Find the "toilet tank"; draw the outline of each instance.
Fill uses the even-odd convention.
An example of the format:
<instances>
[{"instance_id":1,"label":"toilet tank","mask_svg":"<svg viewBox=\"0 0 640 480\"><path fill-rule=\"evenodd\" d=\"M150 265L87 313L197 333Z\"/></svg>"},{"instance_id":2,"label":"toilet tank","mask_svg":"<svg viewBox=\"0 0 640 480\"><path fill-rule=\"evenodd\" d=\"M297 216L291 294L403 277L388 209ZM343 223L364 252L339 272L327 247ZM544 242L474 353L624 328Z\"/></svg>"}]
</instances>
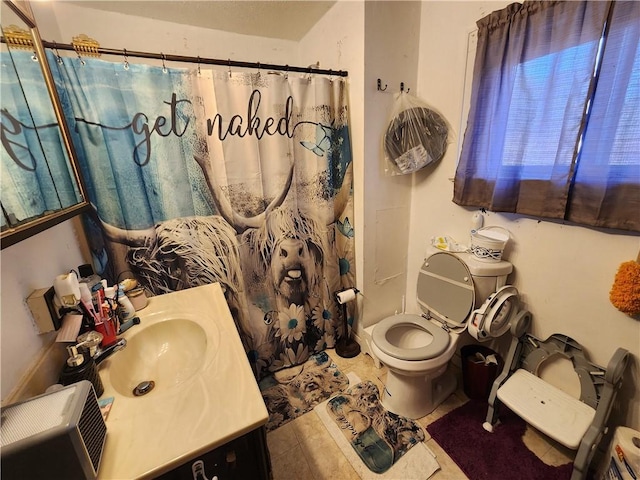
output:
<instances>
[{"instance_id":1,"label":"toilet tank","mask_svg":"<svg viewBox=\"0 0 640 480\"><path fill-rule=\"evenodd\" d=\"M475 293L475 303L476 307L481 306L489 296L507 283L507 277L513 270L513 265L509 262L502 260L498 262L494 262L480 261L477 257L470 253L455 253L467 266L473 278Z\"/></svg>"}]
</instances>

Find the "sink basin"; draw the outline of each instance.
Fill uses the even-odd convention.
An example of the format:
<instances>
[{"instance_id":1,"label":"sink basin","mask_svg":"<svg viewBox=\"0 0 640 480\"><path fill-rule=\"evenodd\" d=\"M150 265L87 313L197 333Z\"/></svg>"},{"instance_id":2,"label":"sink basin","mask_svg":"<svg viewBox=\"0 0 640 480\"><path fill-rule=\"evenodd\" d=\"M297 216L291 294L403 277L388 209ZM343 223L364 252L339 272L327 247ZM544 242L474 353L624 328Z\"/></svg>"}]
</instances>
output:
<instances>
[{"instance_id":1,"label":"sink basin","mask_svg":"<svg viewBox=\"0 0 640 480\"><path fill-rule=\"evenodd\" d=\"M208 351L216 348L208 339L215 338L204 330L202 326L192 319L184 318L165 318L146 327L144 320L141 325L131 328L127 333L127 347L111 356L109 368L109 381L120 395L131 397L144 395L152 396L180 385L194 376L210 361L214 352Z\"/></svg>"}]
</instances>

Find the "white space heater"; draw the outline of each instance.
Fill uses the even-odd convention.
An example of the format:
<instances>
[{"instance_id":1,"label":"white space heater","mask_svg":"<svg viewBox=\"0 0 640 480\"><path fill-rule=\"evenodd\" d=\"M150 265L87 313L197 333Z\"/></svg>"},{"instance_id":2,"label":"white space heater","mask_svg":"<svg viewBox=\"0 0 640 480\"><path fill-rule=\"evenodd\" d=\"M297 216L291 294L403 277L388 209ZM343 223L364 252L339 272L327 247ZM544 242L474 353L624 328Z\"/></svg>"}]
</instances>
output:
<instances>
[{"instance_id":1,"label":"white space heater","mask_svg":"<svg viewBox=\"0 0 640 480\"><path fill-rule=\"evenodd\" d=\"M96 479L106 436L106 425L103 419L92 384L88 381L84 380L53 392L34 397L28 400L3 407L1 411L0 440L0 463L3 480L24 479L36 480L57 478L70 480L77 479Z\"/></svg>"}]
</instances>

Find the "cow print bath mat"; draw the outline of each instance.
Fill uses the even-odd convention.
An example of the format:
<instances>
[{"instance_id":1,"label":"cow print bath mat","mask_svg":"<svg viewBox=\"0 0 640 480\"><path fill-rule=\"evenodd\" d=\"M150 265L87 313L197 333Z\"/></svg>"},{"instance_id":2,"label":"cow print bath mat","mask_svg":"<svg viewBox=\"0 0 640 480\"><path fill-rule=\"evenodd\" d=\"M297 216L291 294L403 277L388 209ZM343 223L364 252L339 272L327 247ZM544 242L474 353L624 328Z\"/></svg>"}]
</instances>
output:
<instances>
[{"instance_id":1,"label":"cow print bath mat","mask_svg":"<svg viewBox=\"0 0 640 480\"><path fill-rule=\"evenodd\" d=\"M386 471L412 447L425 440L425 434L423 430L415 421L388 411L381 404L377 386L372 381L365 381L357 384L330 399L327 404L327 411L363 462L372 472L381 473Z\"/></svg>"},{"instance_id":2,"label":"cow print bath mat","mask_svg":"<svg viewBox=\"0 0 640 480\"><path fill-rule=\"evenodd\" d=\"M269 414L269 419L266 426L267 431L271 431L306 413L331 396L346 389L349 383L348 379L339 369L326 352L321 352L310 356L304 364L279 371L261 380L259 386Z\"/></svg>"}]
</instances>

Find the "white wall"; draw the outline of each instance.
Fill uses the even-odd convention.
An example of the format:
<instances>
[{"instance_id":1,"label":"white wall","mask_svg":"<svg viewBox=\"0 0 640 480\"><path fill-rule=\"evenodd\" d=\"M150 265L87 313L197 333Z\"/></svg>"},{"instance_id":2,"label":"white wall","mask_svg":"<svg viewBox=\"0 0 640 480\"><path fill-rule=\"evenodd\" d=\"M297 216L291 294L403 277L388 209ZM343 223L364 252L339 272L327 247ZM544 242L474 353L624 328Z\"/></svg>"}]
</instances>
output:
<instances>
[{"instance_id":1,"label":"white wall","mask_svg":"<svg viewBox=\"0 0 640 480\"><path fill-rule=\"evenodd\" d=\"M607 297L619 264L636 258L640 245L639 236L610 233L587 228L505 214L487 213L484 224L504 226L513 234L506 258L514 264L515 272L511 279L520 291L533 317L532 333L543 339L556 332L568 335L584 346L592 361L605 366L618 346L625 348L635 355L627 372L621 396L623 413L618 415L621 423L640 430L640 379L638 361L640 354L640 322L616 310ZM475 21L494 10L505 7L509 2L443 2L432 1L423 3L421 28L418 95L440 110L453 126L457 137L461 139L465 132L460 130L467 33L475 28ZM447 234L462 242L468 242L472 210L455 205L451 200L453 195L453 177L456 164L456 144L452 144L439 167L430 172L416 174L412 191L407 292L413 308L417 308L415 301L415 281L429 240L433 235Z\"/></svg>"},{"instance_id":2,"label":"white wall","mask_svg":"<svg viewBox=\"0 0 640 480\"><path fill-rule=\"evenodd\" d=\"M409 216L411 196L411 176L385 176L381 141L387 127L395 98L400 89L400 83L404 82L407 88L416 88L418 51L417 45L420 29L420 2L366 2L365 13L365 75L364 96L365 122L363 188L364 216L358 230L363 238L363 279L364 307L360 327L366 327L401 309L406 286L407 260L406 253L409 240ZM377 90L378 77L388 89L383 92Z\"/></svg>"},{"instance_id":3,"label":"white wall","mask_svg":"<svg viewBox=\"0 0 640 480\"><path fill-rule=\"evenodd\" d=\"M292 59L297 60L297 42L244 35L155 20L76 6L71 2L33 2L34 13L43 39L65 43L70 43L72 38L81 33L85 33L99 42L101 47L160 53L236 60L252 62L293 64ZM155 64L153 60L128 58L131 63L138 61L148 64ZM157 4L149 8L160 8Z\"/></svg>"},{"instance_id":4,"label":"white wall","mask_svg":"<svg viewBox=\"0 0 640 480\"><path fill-rule=\"evenodd\" d=\"M73 222L69 220L8 248L3 249L0 255L1 263L1 322L0 326L1 342L1 397L4 401L45 348L53 341L55 334L37 335L30 311L25 300L34 290L51 286L55 277L77 267L84 263Z\"/></svg>"}]
</instances>

